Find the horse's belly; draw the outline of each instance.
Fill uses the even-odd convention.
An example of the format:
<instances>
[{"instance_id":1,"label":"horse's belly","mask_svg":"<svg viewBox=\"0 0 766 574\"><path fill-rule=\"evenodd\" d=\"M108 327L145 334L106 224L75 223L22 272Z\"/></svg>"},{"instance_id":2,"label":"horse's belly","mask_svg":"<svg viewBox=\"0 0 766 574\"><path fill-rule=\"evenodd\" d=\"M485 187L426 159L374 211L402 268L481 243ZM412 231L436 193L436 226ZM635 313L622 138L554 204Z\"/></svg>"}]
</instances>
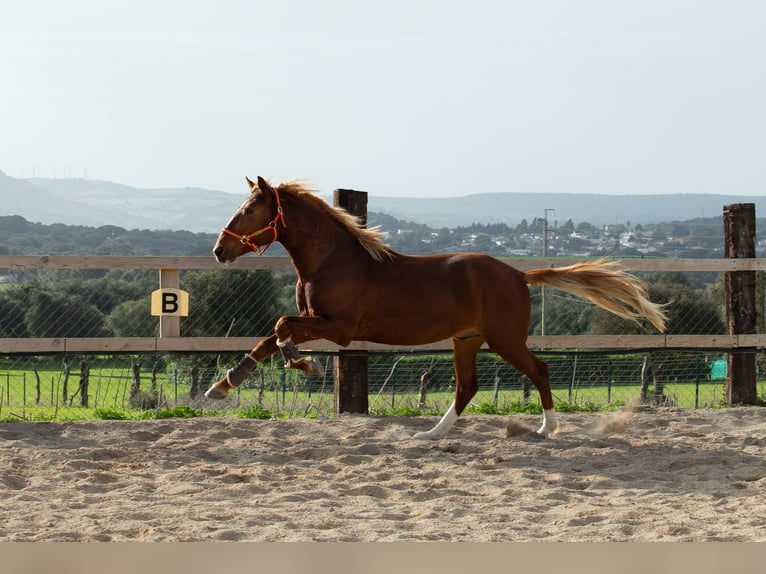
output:
<instances>
[{"instance_id":1,"label":"horse's belly","mask_svg":"<svg viewBox=\"0 0 766 574\"><path fill-rule=\"evenodd\" d=\"M356 339L391 345L419 345L442 341L462 332L476 331L479 327L469 306L461 310L446 308L444 306L421 303L420 308L384 305L375 312L365 314L358 324Z\"/></svg>"}]
</instances>

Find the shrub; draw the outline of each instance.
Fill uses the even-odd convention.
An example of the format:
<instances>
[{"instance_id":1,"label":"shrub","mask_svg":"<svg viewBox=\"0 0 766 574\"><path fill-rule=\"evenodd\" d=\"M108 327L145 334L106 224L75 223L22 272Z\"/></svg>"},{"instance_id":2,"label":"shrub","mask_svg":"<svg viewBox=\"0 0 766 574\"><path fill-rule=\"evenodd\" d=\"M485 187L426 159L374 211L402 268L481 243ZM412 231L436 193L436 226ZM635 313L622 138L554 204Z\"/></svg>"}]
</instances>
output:
<instances>
[{"instance_id":1,"label":"shrub","mask_svg":"<svg viewBox=\"0 0 766 574\"><path fill-rule=\"evenodd\" d=\"M128 416L121 410L105 408L96 408L93 412L94 416L98 419L103 420L127 420Z\"/></svg>"},{"instance_id":2,"label":"shrub","mask_svg":"<svg viewBox=\"0 0 766 574\"><path fill-rule=\"evenodd\" d=\"M273 413L267 409L263 408L261 405L255 404L245 410L239 412L238 414L241 418L254 419L271 419L275 418Z\"/></svg>"}]
</instances>

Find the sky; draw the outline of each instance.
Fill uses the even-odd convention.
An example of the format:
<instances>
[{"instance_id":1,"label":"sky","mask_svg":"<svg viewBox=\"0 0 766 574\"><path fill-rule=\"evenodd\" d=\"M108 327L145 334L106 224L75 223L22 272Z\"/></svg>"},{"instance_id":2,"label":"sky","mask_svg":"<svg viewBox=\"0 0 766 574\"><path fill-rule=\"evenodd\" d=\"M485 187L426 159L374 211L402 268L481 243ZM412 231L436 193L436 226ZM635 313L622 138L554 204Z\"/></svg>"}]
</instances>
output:
<instances>
[{"instance_id":1,"label":"sky","mask_svg":"<svg viewBox=\"0 0 766 574\"><path fill-rule=\"evenodd\" d=\"M246 194L245 177L263 176L275 182L301 177L326 194L340 187L399 197L447 197L490 192L547 192L615 194L698 193L766 195L766 3L761 0L511 0L354 2L349 0L41 1L0 0L0 170L14 177L82 177L114 181L141 188L196 187Z\"/></svg>"}]
</instances>

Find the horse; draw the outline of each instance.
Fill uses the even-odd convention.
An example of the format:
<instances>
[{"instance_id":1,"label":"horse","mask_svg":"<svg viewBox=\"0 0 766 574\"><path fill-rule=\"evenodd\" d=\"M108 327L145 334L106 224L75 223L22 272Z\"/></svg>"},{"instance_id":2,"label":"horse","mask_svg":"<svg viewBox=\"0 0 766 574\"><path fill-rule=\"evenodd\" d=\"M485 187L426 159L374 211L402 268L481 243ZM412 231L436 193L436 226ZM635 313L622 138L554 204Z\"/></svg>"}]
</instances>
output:
<instances>
[{"instance_id":1,"label":"horse","mask_svg":"<svg viewBox=\"0 0 766 574\"><path fill-rule=\"evenodd\" d=\"M219 263L228 264L251 251L261 254L276 241L284 245L297 274L296 295L298 315L284 315L275 323L274 334L264 338L205 393L208 398L223 399L233 389L240 385L260 361L280 350L286 366L319 376L324 372L318 360L300 355L297 344L323 338L344 347L357 340L400 346L413 346L451 339L456 383L454 400L439 422L430 430L413 435L418 439L440 439L446 435L478 390L476 356L484 345L533 381L543 409L543 424L536 432L545 438L558 429L547 366L526 345L532 300L528 286L545 285L577 295L617 315L636 322L646 319L660 331L664 331L666 320L663 306L649 301L644 281L624 270L617 262L604 259L561 267L521 271L491 256L477 253L464 253L412 256L397 253L383 242L384 234L377 228L367 228L345 210L331 206L306 184L291 180L273 186L261 176L254 182L246 178L251 193L222 230L212 250Z\"/></svg>"}]
</instances>

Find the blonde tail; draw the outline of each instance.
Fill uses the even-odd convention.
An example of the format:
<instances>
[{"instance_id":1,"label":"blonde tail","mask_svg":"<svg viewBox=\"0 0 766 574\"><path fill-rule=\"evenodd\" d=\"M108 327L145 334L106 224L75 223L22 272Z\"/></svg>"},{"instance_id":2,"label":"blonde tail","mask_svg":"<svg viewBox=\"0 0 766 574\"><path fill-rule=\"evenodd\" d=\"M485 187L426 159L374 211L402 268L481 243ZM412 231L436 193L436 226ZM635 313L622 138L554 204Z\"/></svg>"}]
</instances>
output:
<instances>
[{"instance_id":1,"label":"blonde tail","mask_svg":"<svg viewBox=\"0 0 766 574\"><path fill-rule=\"evenodd\" d=\"M647 319L660 331L664 332L667 319L663 306L649 301L645 284L642 280L626 271L619 263L606 259L600 259L595 261L580 263L565 267L530 270L524 274L529 285L547 285L579 296L621 317L637 322L643 317Z\"/></svg>"}]
</instances>

